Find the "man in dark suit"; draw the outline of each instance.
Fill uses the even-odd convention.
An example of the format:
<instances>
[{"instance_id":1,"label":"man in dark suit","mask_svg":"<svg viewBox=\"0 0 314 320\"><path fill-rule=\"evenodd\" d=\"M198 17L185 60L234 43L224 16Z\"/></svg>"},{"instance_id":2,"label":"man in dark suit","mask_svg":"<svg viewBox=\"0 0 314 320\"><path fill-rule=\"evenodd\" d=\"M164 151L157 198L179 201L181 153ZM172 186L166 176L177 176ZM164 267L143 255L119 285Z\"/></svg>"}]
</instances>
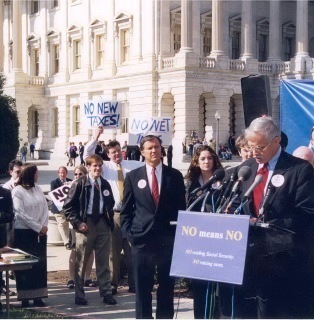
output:
<instances>
[{"instance_id":1,"label":"man in dark suit","mask_svg":"<svg viewBox=\"0 0 314 320\"><path fill-rule=\"evenodd\" d=\"M55 216L57 223L58 230L60 234L65 246L69 251L71 248L71 246L69 242L69 223L66 219L63 212L58 209L54 203L52 203L51 210L51 211ZM50 182L51 191L52 191L72 181L71 179L67 178L67 176L68 172L66 167L62 166L58 168L58 178Z\"/></svg>"},{"instance_id":2,"label":"man in dark suit","mask_svg":"<svg viewBox=\"0 0 314 320\"><path fill-rule=\"evenodd\" d=\"M155 268L156 268L158 284L156 318L173 318L174 312L173 299L174 279L169 276L174 242L175 228L169 222L177 220L178 210L185 210L185 189L182 175L178 170L167 167L161 163L161 142L158 137L150 135L143 138L140 144L141 155L145 158L146 165L132 171L126 175L124 187L123 205L121 211L121 230L131 244L133 268L134 272L136 295L136 318L152 318L152 297L151 293L154 283Z\"/></svg>"},{"instance_id":3,"label":"man in dark suit","mask_svg":"<svg viewBox=\"0 0 314 320\"><path fill-rule=\"evenodd\" d=\"M13 204L11 195L11 191L6 189L1 186L0 187L0 248L1 248L7 245L7 235L6 224L10 223L13 221L14 217L13 208ZM5 283L2 279L2 271L0 274L0 295L2 294L1 293ZM2 305L0 301L0 315L2 311Z\"/></svg>"},{"instance_id":4,"label":"man in dark suit","mask_svg":"<svg viewBox=\"0 0 314 320\"><path fill-rule=\"evenodd\" d=\"M113 305L117 303L113 296L110 281L109 255L110 249L111 232L114 226L113 214L114 199L110 185L107 180L101 177L103 161L99 155L93 154L86 159L86 164L88 171L88 175L74 181L68 195L63 207L66 217L76 231L76 246L75 269L75 303L78 305L87 305L88 301L85 298L84 285L84 277L87 263L93 250L95 251L96 273L99 284L99 292L105 304Z\"/></svg>"},{"instance_id":5,"label":"man in dark suit","mask_svg":"<svg viewBox=\"0 0 314 320\"><path fill-rule=\"evenodd\" d=\"M314 185L313 168L306 161L296 158L282 150L280 146L281 131L271 117L262 117L254 120L245 131L245 137L248 141L247 147L253 154L253 158L247 160L238 167L249 166L253 171L252 177L242 184L241 198L253 183L256 174L263 175L263 182L254 189L252 197L243 207L241 213L251 216L251 221L243 285L235 286L233 310L231 310L231 286L221 284L219 300L221 304L222 316L228 316L233 311L235 318L302 318L313 317L312 309L313 299L313 266L312 262L314 202ZM264 228L258 222L270 223L269 228Z\"/></svg>"}]
</instances>

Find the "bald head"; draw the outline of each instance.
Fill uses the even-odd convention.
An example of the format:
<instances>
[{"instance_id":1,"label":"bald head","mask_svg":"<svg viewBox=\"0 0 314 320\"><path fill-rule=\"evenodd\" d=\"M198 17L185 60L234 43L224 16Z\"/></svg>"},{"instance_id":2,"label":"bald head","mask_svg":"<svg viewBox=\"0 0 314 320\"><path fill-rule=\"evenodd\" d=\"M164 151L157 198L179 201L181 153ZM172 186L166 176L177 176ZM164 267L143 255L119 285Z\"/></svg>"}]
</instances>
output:
<instances>
[{"instance_id":1,"label":"bald head","mask_svg":"<svg viewBox=\"0 0 314 320\"><path fill-rule=\"evenodd\" d=\"M305 146L301 146L294 150L293 155L293 156L306 160L314 167L314 154L311 149Z\"/></svg>"}]
</instances>

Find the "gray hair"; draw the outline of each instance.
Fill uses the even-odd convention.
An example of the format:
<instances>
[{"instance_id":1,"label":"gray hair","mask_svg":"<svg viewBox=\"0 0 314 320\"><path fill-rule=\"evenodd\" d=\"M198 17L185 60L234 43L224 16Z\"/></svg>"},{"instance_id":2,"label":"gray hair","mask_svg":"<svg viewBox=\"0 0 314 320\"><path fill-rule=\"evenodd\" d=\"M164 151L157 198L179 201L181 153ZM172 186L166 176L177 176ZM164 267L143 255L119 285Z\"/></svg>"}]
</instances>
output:
<instances>
[{"instance_id":1,"label":"gray hair","mask_svg":"<svg viewBox=\"0 0 314 320\"><path fill-rule=\"evenodd\" d=\"M269 141L273 139L278 136L280 139L281 135L281 131L278 125L271 117L267 116L263 116L255 119L251 122L250 126L244 131L245 137L245 138L249 140L251 138L257 135L262 135L267 139L265 140Z\"/></svg>"}]
</instances>

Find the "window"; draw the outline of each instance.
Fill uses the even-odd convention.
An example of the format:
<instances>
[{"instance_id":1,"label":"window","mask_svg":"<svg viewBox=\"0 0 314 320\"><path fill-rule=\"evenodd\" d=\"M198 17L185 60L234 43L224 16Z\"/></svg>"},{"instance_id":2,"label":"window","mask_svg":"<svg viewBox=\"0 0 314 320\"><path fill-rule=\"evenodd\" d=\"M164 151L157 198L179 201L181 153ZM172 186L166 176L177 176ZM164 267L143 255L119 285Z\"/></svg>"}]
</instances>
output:
<instances>
[{"instance_id":1,"label":"window","mask_svg":"<svg viewBox=\"0 0 314 320\"><path fill-rule=\"evenodd\" d=\"M131 38L133 30L133 16L124 13L120 13L115 17L114 22L114 29L116 40L115 39L117 47L118 45L119 51L117 52L118 58L118 64L122 64L127 62L130 60L131 46Z\"/></svg>"},{"instance_id":2,"label":"window","mask_svg":"<svg viewBox=\"0 0 314 320\"><path fill-rule=\"evenodd\" d=\"M104 64L104 39L103 35L100 35L96 36L96 67L100 67L101 66Z\"/></svg>"},{"instance_id":3,"label":"window","mask_svg":"<svg viewBox=\"0 0 314 320\"><path fill-rule=\"evenodd\" d=\"M55 74L59 72L59 56L60 46L58 45L54 45L53 48L53 73Z\"/></svg>"},{"instance_id":4,"label":"window","mask_svg":"<svg viewBox=\"0 0 314 320\"><path fill-rule=\"evenodd\" d=\"M174 53L180 52L179 51L181 47L181 25L177 25L179 24L175 25L173 33L173 47Z\"/></svg>"},{"instance_id":5,"label":"window","mask_svg":"<svg viewBox=\"0 0 314 320\"><path fill-rule=\"evenodd\" d=\"M203 56L205 57L210 55L211 49L211 29L206 28L204 31L203 44Z\"/></svg>"},{"instance_id":6,"label":"window","mask_svg":"<svg viewBox=\"0 0 314 320\"><path fill-rule=\"evenodd\" d=\"M73 42L74 54L74 70L79 69L81 69L81 41L75 41Z\"/></svg>"},{"instance_id":7,"label":"window","mask_svg":"<svg viewBox=\"0 0 314 320\"><path fill-rule=\"evenodd\" d=\"M295 54L295 50L296 28L293 24L289 23L287 23L283 25L283 35L282 39L283 43L283 61L288 61L292 58L293 58Z\"/></svg>"},{"instance_id":8,"label":"window","mask_svg":"<svg viewBox=\"0 0 314 320\"><path fill-rule=\"evenodd\" d=\"M128 62L130 58L130 34L129 30L122 30L121 34L122 38L122 63Z\"/></svg>"},{"instance_id":9,"label":"window","mask_svg":"<svg viewBox=\"0 0 314 320\"><path fill-rule=\"evenodd\" d=\"M234 32L232 38L232 53L231 58L234 59L239 59L240 55L241 41L240 36L242 35L238 32Z\"/></svg>"},{"instance_id":10,"label":"window","mask_svg":"<svg viewBox=\"0 0 314 320\"><path fill-rule=\"evenodd\" d=\"M79 135L80 133L80 106L75 106L74 109L74 135Z\"/></svg>"},{"instance_id":11,"label":"window","mask_svg":"<svg viewBox=\"0 0 314 320\"><path fill-rule=\"evenodd\" d=\"M268 36L264 35L260 35L259 40L259 61L261 62L265 62L267 60L268 56L268 45L267 47L268 40Z\"/></svg>"},{"instance_id":12,"label":"window","mask_svg":"<svg viewBox=\"0 0 314 320\"><path fill-rule=\"evenodd\" d=\"M52 0L51 7L52 9L60 7L59 6L59 0Z\"/></svg>"},{"instance_id":13,"label":"window","mask_svg":"<svg viewBox=\"0 0 314 320\"><path fill-rule=\"evenodd\" d=\"M31 14L38 14L39 12L39 0L31 0Z\"/></svg>"},{"instance_id":14,"label":"window","mask_svg":"<svg viewBox=\"0 0 314 320\"><path fill-rule=\"evenodd\" d=\"M34 51L34 65L35 69L34 72L35 76L39 76L39 71L40 67L39 69L40 65L39 60L40 60L39 51L40 50L36 49Z\"/></svg>"},{"instance_id":15,"label":"window","mask_svg":"<svg viewBox=\"0 0 314 320\"><path fill-rule=\"evenodd\" d=\"M229 19L229 33L230 37L229 48L229 57L232 59L239 59L241 51L241 15L237 15Z\"/></svg>"},{"instance_id":16,"label":"window","mask_svg":"<svg viewBox=\"0 0 314 320\"><path fill-rule=\"evenodd\" d=\"M54 108L52 112L52 136L57 137L58 137L58 108Z\"/></svg>"}]
</instances>

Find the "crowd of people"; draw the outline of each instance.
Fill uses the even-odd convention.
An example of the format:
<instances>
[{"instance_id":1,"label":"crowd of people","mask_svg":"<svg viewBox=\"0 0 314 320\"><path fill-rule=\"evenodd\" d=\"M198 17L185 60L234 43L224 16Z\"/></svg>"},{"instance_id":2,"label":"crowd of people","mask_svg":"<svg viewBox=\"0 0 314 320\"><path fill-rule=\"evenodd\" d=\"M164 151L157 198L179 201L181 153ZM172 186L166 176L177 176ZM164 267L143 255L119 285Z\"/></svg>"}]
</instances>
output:
<instances>
[{"instance_id":1,"label":"crowd of people","mask_svg":"<svg viewBox=\"0 0 314 320\"><path fill-rule=\"evenodd\" d=\"M84 286L98 286L100 296L104 304L115 305L121 277L121 253L123 252L127 269L129 292L136 294L136 318L152 318L152 291L154 284L158 282L156 313L156 318L174 318L174 289L175 279L170 274L176 227L171 222L176 221L179 210L201 211L200 204L193 205L197 196L194 191L209 183L217 170L224 170L221 160L226 159L220 147L217 155L215 141L198 140L188 149L192 156L191 162L185 177L176 169L172 168L172 146L164 153L161 140L155 136L149 135L143 138L138 148L128 148L126 141L122 147L116 139L107 143L99 140L104 128L98 127L92 140L85 144L79 143L79 151L71 141L68 151L69 159L66 165L75 166L73 182L68 176L67 166L61 166L58 170L56 179L51 182L51 191L69 183L70 191L61 209L52 204L51 211L54 215L65 247L69 250L69 279L65 285L74 291L74 304L87 305ZM239 166L226 169L225 181L215 181L215 193L202 209L206 212L215 212L214 203L219 201L223 187L230 183L231 176L240 175L242 168L249 168L252 175L240 183L238 197L223 213L238 213L250 216L250 228L244 273L243 284L237 285L192 279L191 285L194 302L194 317L198 319L211 317L262 318L308 318L314 316L314 278L312 274L314 255L312 244L313 237L314 199L312 192L314 185L313 169L314 159L311 142L314 146L314 135L312 130L310 146L297 148L292 156L284 151L289 141L272 118L264 116L256 119L237 139L231 133L227 147L232 155L239 154L242 160ZM17 297L22 303L22 307L29 307L32 300L34 306L44 306L47 295L47 249L48 207L46 199L37 183L39 171L35 164L13 160L9 166L10 180L0 188L0 246L7 244L21 249L39 258L39 262L32 269L15 272ZM263 176L262 182L255 188L247 202L241 203L257 174ZM97 281L91 281L91 271L95 259ZM259 222L271 224L275 228L263 229L258 227ZM140 154L141 159L132 160L132 152ZM74 159L80 155L81 164L76 167ZM163 165L163 157L169 153L171 158ZM5 233L3 223L8 225Z\"/></svg>"}]
</instances>

